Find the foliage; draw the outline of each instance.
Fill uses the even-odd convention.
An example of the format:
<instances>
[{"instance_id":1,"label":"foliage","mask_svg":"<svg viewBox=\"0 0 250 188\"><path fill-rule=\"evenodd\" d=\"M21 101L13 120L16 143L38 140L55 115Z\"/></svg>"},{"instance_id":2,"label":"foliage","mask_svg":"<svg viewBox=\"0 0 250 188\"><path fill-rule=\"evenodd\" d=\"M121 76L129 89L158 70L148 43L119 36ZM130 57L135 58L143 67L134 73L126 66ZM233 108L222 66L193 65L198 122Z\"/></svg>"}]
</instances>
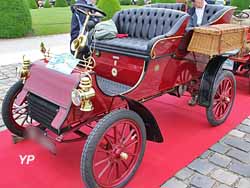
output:
<instances>
[{"instance_id":1,"label":"foliage","mask_svg":"<svg viewBox=\"0 0 250 188\"><path fill-rule=\"evenodd\" d=\"M249 9L250 3L250 1L248 0L231 0L231 5L234 6L238 7L239 10Z\"/></svg>"},{"instance_id":2,"label":"foliage","mask_svg":"<svg viewBox=\"0 0 250 188\"><path fill-rule=\"evenodd\" d=\"M33 30L32 34L36 36L47 35L57 34L68 33L70 32L70 26L72 13L69 7L54 7L56 8L52 8L34 9L30 10L32 18L32 30ZM139 6L134 6L128 5L130 6L122 6L121 5L122 9L136 8ZM2 26L0 22L0 31L2 28ZM0 7L0 16L2 12L1 11L2 9Z\"/></svg>"},{"instance_id":3,"label":"foliage","mask_svg":"<svg viewBox=\"0 0 250 188\"><path fill-rule=\"evenodd\" d=\"M27 35L30 31L31 33L31 16L28 3L26 0L4 0L6 1L1 1L0 6L0 38L10 38L21 37Z\"/></svg>"},{"instance_id":4,"label":"foliage","mask_svg":"<svg viewBox=\"0 0 250 188\"><path fill-rule=\"evenodd\" d=\"M98 8L104 11L107 15L105 19L105 20L110 19L111 19L116 12L121 10L121 8L119 0L99 0L98 4L97 5Z\"/></svg>"},{"instance_id":5,"label":"foliage","mask_svg":"<svg viewBox=\"0 0 250 188\"><path fill-rule=\"evenodd\" d=\"M51 7L50 2L50 0L46 0L44 6L44 8L50 8Z\"/></svg>"},{"instance_id":6,"label":"foliage","mask_svg":"<svg viewBox=\"0 0 250 188\"><path fill-rule=\"evenodd\" d=\"M137 5L139 5L140 6L145 4L144 0L137 0Z\"/></svg>"},{"instance_id":7,"label":"foliage","mask_svg":"<svg viewBox=\"0 0 250 188\"><path fill-rule=\"evenodd\" d=\"M176 0L153 0L155 4L156 3L176 3Z\"/></svg>"},{"instance_id":8,"label":"foliage","mask_svg":"<svg viewBox=\"0 0 250 188\"><path fill-rule=\"evenodd\" d=\"M65 0L56 0L55 7L67 7L68 5L67 1Z\"/></svg>"},{"instance_id":9,"label":"foliage","mask_svg":"<svg viewBox=\"0 0 250 188\"><path fill-rule=\"evenodd\" d=\"M131 4L131 0L120 0L120 4L123 5L130 5Z\"/></svg>"},{"instance_id":10,"label":"foliage","mask_svg":"<svg viewBox=\"0 0 250 188\"><path fill-rule=\"evenodd\" d=\"M74 5L76 2L76 0L70 0L70 5Z\"/></svg>"},{"instance_id":11,"label":"foliage","mask_svg":"<svg viewBox=\"0 0 250 188\"><path fill-rule=\"evenodd\" d=\"M30 9L37 9L38 7L36 0L27 0L28 4Z\"/></svg>"}]
</instances>

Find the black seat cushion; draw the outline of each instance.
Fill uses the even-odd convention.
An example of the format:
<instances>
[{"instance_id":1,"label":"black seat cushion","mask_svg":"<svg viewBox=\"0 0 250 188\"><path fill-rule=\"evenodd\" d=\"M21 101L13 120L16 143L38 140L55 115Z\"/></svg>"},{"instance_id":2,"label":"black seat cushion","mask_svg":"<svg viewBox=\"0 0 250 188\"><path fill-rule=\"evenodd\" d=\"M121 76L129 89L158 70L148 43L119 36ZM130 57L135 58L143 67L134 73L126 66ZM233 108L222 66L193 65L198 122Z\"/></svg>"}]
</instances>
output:
<instances>
[{"instance_id":1,"label":"black seat cushion","mask_svg":"<svg viewBox=\"0 0 250 188\"><path fill-rule=\"evenodd\" d=\"M124 34L128 34L128 38L105 40L96 41L96 49L119 52L132 53L136 55L138 54L141 55L141 54L149 56L149 53L154 43L161 38L172 36L177 32L182 25L185 20L189 18L188 14L184 12L169 9L149 8L140 8L138 9L131 9L123 10L117 13L113 18L119 33Z\"/></svg>"},{"instance_id":2,"label":"black seat cushion","mask_svg":"<svg viewBox=\"0 0 250 188\"><path fill-rule=\"evenodd\" d=\"M185 7L186 7L184 3L154 3L156 4L145 5L145 7L158 8L172 9L174 10L185 11Z\"/></svg>"},{"instance_id":3,"label":"black seat cushion","mask_svg":"<svg viewBox=\"0 0 250 188\"><path fill-rule=\"evenodd\" d=\"M115 52L115 51L119 52L122 51L127 52L127 55L133 54L136 51L137 54L143 56L147 56L150 49L149 42L149 40L142 39L138 38L133 38L129 37L127 38L117 38L109 40L101 40L96 43L96 49L104 47L106 51Z\"/></svg>"}]
</instances>

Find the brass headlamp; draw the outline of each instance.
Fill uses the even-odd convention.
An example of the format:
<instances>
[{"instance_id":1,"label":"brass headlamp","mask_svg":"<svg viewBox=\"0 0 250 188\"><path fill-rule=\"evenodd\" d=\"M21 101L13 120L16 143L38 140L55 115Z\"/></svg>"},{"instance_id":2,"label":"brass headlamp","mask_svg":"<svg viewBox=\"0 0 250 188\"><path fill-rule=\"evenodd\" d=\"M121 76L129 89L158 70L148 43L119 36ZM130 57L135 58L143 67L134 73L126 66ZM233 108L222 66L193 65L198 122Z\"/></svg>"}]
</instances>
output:
<instances>
[{"instance_id":1,"label":"brass headlamp","mask_svg":"<svg viewBox=\"0 0 250 188\"><path fill-rule=\"evenodd\" d=\"M18 77L23 80L26 80L28 78L30 70L29 71L31 63L31 62L30 60L26 60L24 55L23 57L23 61L22 66L18 71L17 69L18 73Z\"/></svg>"},{"instance_id":2,"label":"brass headlamp","mask_svg":"<svg viewBox=\"0 0 250 188\"><path fill-rule=\"evenodd\" d=\"M91 98L95 96L95 91L92 86L92 80L90 75L88 75L83 77L82 76L79 86L79 88L72 91L72 96L71 94L73 104L77 106L80 106L80 110L86 112L92 111L94 108L92 103Z\"/></svg>"}]
</instances>

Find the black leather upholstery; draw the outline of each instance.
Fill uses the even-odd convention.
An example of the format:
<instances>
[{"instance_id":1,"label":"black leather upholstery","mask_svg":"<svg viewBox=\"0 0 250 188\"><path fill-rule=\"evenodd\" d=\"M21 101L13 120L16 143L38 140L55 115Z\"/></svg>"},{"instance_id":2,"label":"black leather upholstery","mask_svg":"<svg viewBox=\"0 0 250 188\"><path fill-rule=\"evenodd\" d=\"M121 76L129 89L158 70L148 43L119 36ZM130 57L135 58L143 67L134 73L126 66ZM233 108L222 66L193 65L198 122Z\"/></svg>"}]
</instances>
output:
<instances>
[{"instance_id":1,"label":"black leather upholstery","mask_svg":"<svg viewBox=\"0 0 250 188\"><path fill-rule=\"evenodd\" d=\"M210 4L206 5L206 7L205 12L203 18L202 25L210 24L211 23L217 19L221 16L227 11L233 7L228 6L218 5L213 5Z\"/></svg>"},{"instance_id":2,"label":"black leather upholstery","mask_svg":"<svg viewBox=\"0 0 250 188\"><path fill-rule=\"evenodd\" d=\"M174 10L185 11L185 4L183 3L157 3L155 4L145 5L145 7L158 8L172 9Z\"/></svg>"},{"instance_id":3,"label":"black leather upholstery","mask_svg":"<svg viewBox=\"0 0 250 188\"><path fill-rule=\"evenodd\" d=\"M210 25L214 22L225 13L232 8L231 6L215 5L207 4L205 8L205 12L204 13L202 22L201 26L205 26ZM197 22L197 16L195 13L195 8L192 8L188 10L188 12L191 16L191 18L190 20L187 28L186 31L192 31L194 27L198 27Z\"/></svg>"},{"instance_id":4,"label":"black leather upholstery","mask_svg":"<svg viewBox=\"0 0 250 188\"><path fill-rule=\"evenodd\" d=\"M189 18L188 14L184 12L169 9L151 8L140 8L138 9L133 9L123 10L118 13L112 18L116 25L119 33L123 34L127 34L130 36L128 38L124 38L118 39L96 41L96 49L126 54L127 55L133 55L140 57L147 57L154 43L161 38L172 36L177 32L182 25L185 20Z\"/></svg>"},{"instance_id":5,"label":"black leather upholstery","mask_svg":"<svg viewBox=\"0 0 250 188\"><path fill-rule=\"evenodd\" d=\"M127 55L131 55L130 56L136 53L137 56L142 58L146 56L148 56L149 45L149 41L144 39L138 38L133 38L129 37L127 38L117 38L110 40L103 40L97 41L96 45L96 49L100 49L105 51L117 53L124 52L123 54Z\"/></svg>"}]
</instances>

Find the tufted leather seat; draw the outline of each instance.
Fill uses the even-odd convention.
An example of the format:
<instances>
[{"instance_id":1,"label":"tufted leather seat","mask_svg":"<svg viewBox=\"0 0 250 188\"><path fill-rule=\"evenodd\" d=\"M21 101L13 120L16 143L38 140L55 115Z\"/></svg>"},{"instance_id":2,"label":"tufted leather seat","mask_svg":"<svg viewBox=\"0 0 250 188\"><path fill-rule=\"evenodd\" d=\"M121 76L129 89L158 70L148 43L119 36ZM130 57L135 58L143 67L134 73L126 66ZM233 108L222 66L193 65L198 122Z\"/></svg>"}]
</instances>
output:
<instances>
[{"instance_id":1,"label":"tufted leather seat","mask_svg":"<svg viewBox=\"0 0 250 188\"><path fill-rule=\"evenodd\" d=\"M204 14L202 24L203 25L209 24L216 20L221 16L227 11L233 7L228 6L218 5L213 5L209 4L207 5L206 6L205 12Z\"/></svg>"},{"instance_id":2,"label":"tufted leather seat","mask_svg":"<svg viewBox=\"0 0 250 188\"><path fill-rule=\"evenodd\" d=\"M102 40L96 41L95 48L100 50L129 55L140 57L144 58L149 57L150 51L155 42L159 39L175 35L182 25L189 17L187 13L179 11L167 9L151 8L141 8L137 9L133 9L123 10L118 13L112 18L116 25L119 33L130 35L128 38L117 38L109 40Z\"/></svg>"},{"instance_id":3,"label":"tufted leather seat","mask_svg":"<svg viewBox=\"0 0 250 188\"><path fill-rule=\"evenodd\" d=\"M155 4L145 5L145 7L156 8L161 8L170 9L182 11L185 11L185 7L186 7L184 3L157 3Z\"/></svg>"},{"instance_id":4,"label":"tufted leather seat","mask_svg":"<svg viewBox=\"0 0 250 188\"><path fill-rule=\"evenodd\" d=\"M204 11L203 19L201 25L202 26L207 26L213 24L221 17L227 12L233 8L233 7L230 6L216 5L207 4L205 8L205 13ZM195 8L192 8L188 10L188 12L191 16L191 17L190 21L186 30L187 32L192 31L194 27L198 27L197 23L197 17L195 14ZM230 20L230 18L228 18L228 23ZM226 23L225 19L224 22L225 23Z\"/></svg>"}]
</instances>

